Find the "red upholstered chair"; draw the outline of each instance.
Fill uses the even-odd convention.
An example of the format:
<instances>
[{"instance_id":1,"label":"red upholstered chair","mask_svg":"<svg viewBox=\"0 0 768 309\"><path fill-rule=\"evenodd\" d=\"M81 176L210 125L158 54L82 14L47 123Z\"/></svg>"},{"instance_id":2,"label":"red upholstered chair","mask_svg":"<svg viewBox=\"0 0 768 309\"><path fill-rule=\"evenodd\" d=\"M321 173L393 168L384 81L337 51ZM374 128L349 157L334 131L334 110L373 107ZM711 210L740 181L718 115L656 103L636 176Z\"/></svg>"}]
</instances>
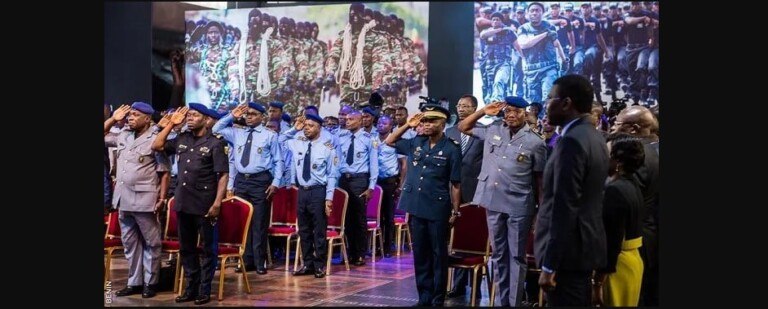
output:
<instances>
[{"instance_id":1,"label":"red upholstered chair","mask_svg":"<svg viewBox=\"0 0 768 309\"><path fill-rule=\"evenodd\" d=\"M106 258L105 263L105 267L104 288L106 289L108 281L110 277L112 255L117 250L123 250L123 245L121 239L121 231L119 223L119 212L111 212L107 217L107 227L104 239L104 251Z\"/></svg>"},{"instance_id":2,"label":"red upholstered chair","mask_svg":"<svg viewBox=\"0 0 768 309\"><path fill-rule=\"evenodd\" d=\"M297 217L298 189L294 187L281 187L272 198L272 202L270 224L268 228L268 236L273 237L286 237L285 270L289 272L290 250L292 240L297 241L298 237ZM271 266L271 249L267 241L268 262Z\"/></svg>"},{"instance_id":3,"label":"red upholstered chair","mask_svg":"<svg viewBox=\"0 0 768 309\"><path fill-rule=\"evenodd\" d=\"M481 269L484 273L488 273L487 265L490 257L491 249L485 209L476 205L466 204L459 208L460 216L454 223L450 236L448 266L450 271L448 277L448 291L451 291L452 275L454 268L463 268L473 270L472 287L471 306L476 306L477 302L475 292L479 286L478 279ZM494 290L488 275L488 286L491 287L491 296Z\"/></svg>"},{"instance_id":4,"label":"red upholstered chair","mask_svg":"<svg viewBox=\"0 0 768 309\"><path fill-rule=\"evenodd\" d=\"M408 241L404 244L408 245L410 251L412 251L412 240L409 225L408 223L409 219L409 215L404 211L395 208L394 224L395 228L395 240L397 248L396 251L396 256L401 256L401 250L403 247L403 243L404 237Z\"/></svg>"},{"instance_id":5,"label":"red upholstered chair","mask_svg":"<svg viewBox=\"0 0 768 309\"><path fill-rule=\"evenodd\" d=\"M168 201L166 213L166 221L164 233L162 241L161 240L162 246L161 252L169 254L176 257L176 268L174 278L174 287L173 291L174 293L178 292L178 288L180 279L181 265L181 261L179 252L180 248L177 224L177 213L173 209L175 202L175 197L173 197Z\"/></svg>"},{"instance_id":6,"label":"red upholstered chair","mask_svg":"<svg viewBox=\"0 0 768 309\"><path fill-rule=\"evenodd\" d=\"M223 200L221 205L220 212L217 223L218 227L218 255L220 268L219 275L219 286L218 301L223 300L225 267L227 262L230 258L234 260L234 264L242 263L245 251L248 232L253 213L253 208L252 204L239 197L231 197ZM246 271L241 272L247 293L251 293ZM179 293L183 292L183 277L179 288ZM201 246L197 250L202 251ZM181 272L183 276L183 268Z\"/></svg>"},{"instance_id":7,"label":"red upholstered chair","mask_svg":"<svg viewBox=\"0 0 768 309\"><path fill-rule=\"evenodd\" d=\"M378 185L376 185L368 202L366 211L367 225L367 231L370 232L372 264L376 262L375 257L377 253L376 246L377 235L381 247L383 248L383 235L381 225L381 212L383 193L383 189Z\"/></svg>"}]
</instances>

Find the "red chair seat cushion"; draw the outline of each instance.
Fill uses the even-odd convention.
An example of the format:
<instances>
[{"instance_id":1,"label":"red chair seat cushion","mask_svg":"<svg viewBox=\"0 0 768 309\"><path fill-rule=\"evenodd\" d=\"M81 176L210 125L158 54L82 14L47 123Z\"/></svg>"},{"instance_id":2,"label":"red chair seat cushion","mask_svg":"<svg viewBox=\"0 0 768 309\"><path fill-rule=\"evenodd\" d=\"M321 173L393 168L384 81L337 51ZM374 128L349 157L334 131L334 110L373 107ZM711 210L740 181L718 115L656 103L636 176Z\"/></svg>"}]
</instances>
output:
<instances>
[{"instance_id":1,"label":"red chair seat cushion","mask_svg":"<svg viewBox=\"0 0 768 309\"><path fill-rule=\"evenodd\" d=\"M405 218L406 217L394 217L394 223L397 224L404 224L406 223Z\"/></svg>"},{"instance_id":2,"label":"red chair seat cushion","mask_svg":"<svg viewBox=\"0 0 768 309\"><path fill-rule=\"evenodd\" d=\"M484 263L484 257L480 255L469 255L463 256L449 255L449 265L453 265L472 266Z\"/></svg>"},{"instance_id":3,"label":"red chair seat cushion","mask_svg":"<svg viewBox=\"0 0 768 309\"><path fill-rule=\"evenodd\" d=\"M377 228L377 224L376 221L368 221L367 224L367 228L369 229L373 229Z\"/></svg>"},{"instance_id":4,"label":"red chair seat cushion","mask_svg":"<svg viewBox=\"0 0 768 309\"><path fill-rule=\"evenodd\" d=\"M268 229L268 234L292 234L297 232L297 230L295 226L270 226Z\"/></svg>"},{"instance_id":5,"label":"red chair seat cushion","mask_svg":"<svg viewBox=\"0 0 768 309\"><path fill-rule=\"evenodd\" d=\"M120 238L115 238L113 239L104 239L104 248L108 248L122 246L122 242Z\"/></svg>"},{"instance_id":6,"label":"red chair seat cushion","mask_svg":"<svg viewBox=\"0 0 768 309\"><path fill-rule=\"evenodd\" d=\"M327 230L327 236L328 238L332 237L336 237L340 235L339 234L336 230Z\"/></svg>"},{"instance_id":7,"label":"red chair seat cushion","mask_svg":"<svg viewBox=\"0 0 768 309\"><path fill-rule=\"evenodd\" d=\"M164 240L160 243L162 243L162 250L180 250L180 245L179 241L173 240Z\"/></svg>"}]
</instances>

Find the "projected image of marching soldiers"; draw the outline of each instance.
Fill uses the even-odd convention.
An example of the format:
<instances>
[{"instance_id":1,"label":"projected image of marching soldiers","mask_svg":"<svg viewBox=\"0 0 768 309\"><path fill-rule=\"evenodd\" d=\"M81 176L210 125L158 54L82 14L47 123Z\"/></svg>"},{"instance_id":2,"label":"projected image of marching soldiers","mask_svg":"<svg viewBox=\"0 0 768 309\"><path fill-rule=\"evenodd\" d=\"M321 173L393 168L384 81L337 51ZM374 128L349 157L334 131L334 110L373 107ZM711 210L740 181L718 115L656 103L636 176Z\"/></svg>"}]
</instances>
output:
<instances>
[{"instance_id":1,"label":"projected image of marching soldiers","mask_svg":"<svg viewBox=\"0 0 768 309\"><path fill-rule=\"evenodd\" d=\"M542 102L542 96L548 92L554 79L565 74L580 74L590 79L595 93L595 100L604 104L622 99L647 106L658 105L659 63L658 52L659 2L617 2L607 3L587 2L530 2L523 5L518 2L475 2L475 22L477 42L476 67L479 71L482 95L485 102L511 95L520 96L531 102ZM505 47L510 43L492 43L488 40L505 31L493 29L513 29L518 41L514 43L523 47L521 60L517 61L519 50ZM499 50L506 50L500 57ZM495 25L494 16L499 20ZM516 3L514 10L509 9Z\"/></svg>"}]
</instances>

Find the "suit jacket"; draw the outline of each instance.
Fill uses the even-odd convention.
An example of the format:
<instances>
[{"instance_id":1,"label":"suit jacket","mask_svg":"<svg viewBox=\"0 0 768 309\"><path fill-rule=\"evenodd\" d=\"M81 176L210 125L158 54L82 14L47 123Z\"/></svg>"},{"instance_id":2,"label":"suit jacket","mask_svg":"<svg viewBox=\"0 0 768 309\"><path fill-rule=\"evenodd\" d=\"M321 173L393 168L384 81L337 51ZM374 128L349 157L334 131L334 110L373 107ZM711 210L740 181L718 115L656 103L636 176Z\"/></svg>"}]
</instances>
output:
<instances>
[{"instance_id":1,"label":"suit jacket","mask_svg":"<svg viewBox=\"0 0 768 309\"><path fill-rule=\"evenodd\" d=\"M483 159L483 142L475 137L469 136L469 139L466 153L462 154L461 193L461 204L471 202L475 194L478 182L478 177L480 173ZM461 143L461 133L456 126L446 129L445 134L450 138ZM481 124L477 124L476 127L486 127Z\"/></svg>"},{"instance_id":2,"label":"suit jacket","mask_svg":"<svg viewBox=\"0 0 768 309\"><path fill-rule=\"evenodd\" d=\"M608 174L609 156L605 140L601 135L589 122L586 116L578 119L558 141L545 167L544 176L544 201L539 211L535 237L535 245L534 252L538 265L555 270L582 271L590 271L604 267L606 263L606 236L602 218L603 191Z\"/></svg>"},{"instance_id":3,"label":"suit jacket","mask_svg":"<svg viewBox=\"0 0 768 309\"><path fill-rule=\"evenodd\" d=\"M641 219L643 223L643 246L641 250L645 256L644 262L648 268L654 268L658 261L658 232L659 198L659 156L651 140L643 140L645 156L644 164L638 169L634 176L638 182L644 198L644 206Z\"/></svg>"}]
</instances>

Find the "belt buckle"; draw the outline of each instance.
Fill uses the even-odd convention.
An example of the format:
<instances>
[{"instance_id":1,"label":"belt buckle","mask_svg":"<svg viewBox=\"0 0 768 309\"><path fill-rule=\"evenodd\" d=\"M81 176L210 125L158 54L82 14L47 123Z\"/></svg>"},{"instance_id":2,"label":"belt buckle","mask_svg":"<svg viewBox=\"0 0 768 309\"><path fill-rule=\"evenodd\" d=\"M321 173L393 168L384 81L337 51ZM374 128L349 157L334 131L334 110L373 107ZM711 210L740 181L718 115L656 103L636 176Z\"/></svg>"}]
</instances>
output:
<instances>
[{"instance_id":1,"label":"belt buckle","mask_svg":"<svg viewBox=\"0 0 768 309\"><path fill-rule=\"evenodd\" d=\"M348 178L352 178L352 174L351 173L347 173L345 174L346 178L350 179Z\"/></svg>"}]
</instances>

